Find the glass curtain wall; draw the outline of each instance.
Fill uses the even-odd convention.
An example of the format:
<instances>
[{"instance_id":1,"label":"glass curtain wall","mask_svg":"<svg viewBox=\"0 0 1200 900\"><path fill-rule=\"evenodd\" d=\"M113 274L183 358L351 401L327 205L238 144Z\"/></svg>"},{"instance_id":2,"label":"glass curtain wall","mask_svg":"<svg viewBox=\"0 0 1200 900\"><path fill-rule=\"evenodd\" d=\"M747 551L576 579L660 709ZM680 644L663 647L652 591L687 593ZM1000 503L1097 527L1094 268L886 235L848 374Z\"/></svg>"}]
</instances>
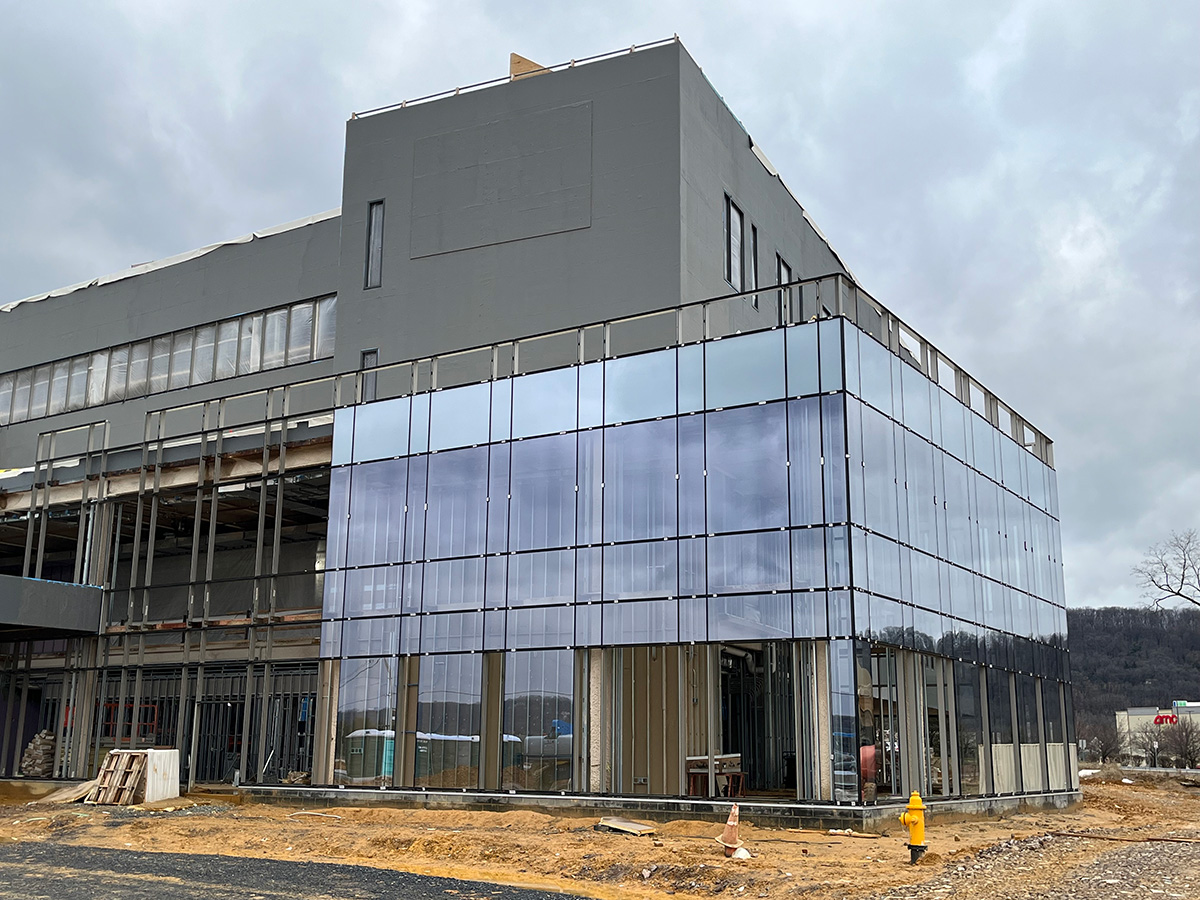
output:
<instances>
[{"instance_id":1,"label":"glass curtain wall","mask_svg":"<svg viewBox=\"0 0 1200 900\"><path fill-rule=\"evenodd\" d=\"M483 655L504 651L504 695L564 696L563 663L536 669L520 661L529 650L564 660L585 647L827 640L831 799L849 803L903 791L911 715L919 715L920 784L939 795L1018 789L1012 711L999 708L990 684L1014 670L1056 685L1066 669L1053 472L984 419L864 333L835 319L338 409L330 490L331 519L324 596L323 654L342 661L341 680L361 678L348 660L418 657L417 779L425 786L464 786L488 780L490 679ZM539 735L513 724L507 698L502 704L501 768L506 782L534 790L570 781L571 766L532 764L528 746L561 750L564 718ZM921 653L907 696L895 652ZM991 760L1005 733L1013 758L1008 770ZM987 704L975 674L989 665ZM349 736L350 719L337 725L339 743Z\"/></svg>"}]
</instances>

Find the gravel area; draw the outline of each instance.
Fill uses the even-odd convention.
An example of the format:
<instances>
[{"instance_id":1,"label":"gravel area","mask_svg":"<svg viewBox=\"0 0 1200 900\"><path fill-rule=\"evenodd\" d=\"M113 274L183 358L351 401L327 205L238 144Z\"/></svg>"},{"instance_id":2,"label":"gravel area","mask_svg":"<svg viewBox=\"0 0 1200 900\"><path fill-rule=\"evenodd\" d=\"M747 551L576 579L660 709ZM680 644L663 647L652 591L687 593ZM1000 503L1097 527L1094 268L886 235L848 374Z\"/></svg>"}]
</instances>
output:
<instances>
[{"instance_id":1,"label":"gravel area","mask_svg":"<svg viewBox=\"0 0 1200 900\"><path fill-rule=\"evenodd\" d=\"M1200 899L1200 843L1148 842L1144 843L1104 842L1109 848L1088 862L1079 858L1085 844L1096 844L1096 839L1045 835L1019 840L1004 841L969 858L949 862L944 871L919 884L874 895L873 900L916 900L920 898L987 898L1002 897L1006 900L1111 900L1115 897L1170 898Z\"/></svg>"}]
</instances>

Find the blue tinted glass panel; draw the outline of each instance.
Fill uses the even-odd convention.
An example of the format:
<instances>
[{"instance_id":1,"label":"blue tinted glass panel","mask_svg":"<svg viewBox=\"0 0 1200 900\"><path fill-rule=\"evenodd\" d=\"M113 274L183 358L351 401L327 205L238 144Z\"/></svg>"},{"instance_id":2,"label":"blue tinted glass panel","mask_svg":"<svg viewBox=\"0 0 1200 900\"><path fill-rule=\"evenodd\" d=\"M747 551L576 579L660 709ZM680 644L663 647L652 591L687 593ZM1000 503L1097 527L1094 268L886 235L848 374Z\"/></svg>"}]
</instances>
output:
<instances>
[{"instance_id":1,"label":"blue tinted glass panel","mask_svg":"<svg viewBox=\"0 0 1200 900\"><path fill-rule=\"evenodd\" d=\"M544 647L564 647L572 645L574 641L575 613L571 606L509 609L507 641L509 649L522 649Z\"/></svg>"},{"instance_id":2,"label":"blue tinted glass panel","mask_svg":"<svg viewBox=\"0 0 1200 900\"><path fill-rule=\"evenodd\" d=\"M706 406L711 409L775 399L784 396L786 391L783 344L783 331L777 330L747 335L741 335L706 344L705 374Z\"/></svg>"},{"instance_id":3,"label":"blue tinted glass panel","mask_svg":"<svg viewBox=\"0 0 1200 900\"><path fill-rule=\"evenodd\" d=\"M680 414L704 410L704 346L698 344L678 348L678 409Z\"/></svg>"},{"instance_id":4,"label":"blue tinted glass panel","mask_svg":"<svg viewBox=\"0 0 1200 900\"><path fill-rule=\"evenodd\" d=\"M341 465L351 462L354 424L354 407L334 410L334 422L331 463L335 466Z\"/></svg>"},{"instance_id":5,"label":"blue tinted glass panel","mask_svg":"<svg viewBox=\"0 0 1200 900\"><path fill-rule=\"evenodd\" d=\"M330 570L345 566L349 522L351 470L347 468L332 469L330 476L330 495L329 499L326 560L325 567Z\"/></svg>"},{"instance_id":6,"label":"blue tinted glass panel","mask_svg":"<svg viewBox=\"0 0 1200 900\"><path fill-rule=\"evenodd\" d=\"M509 557L505 556L487 557L485 573L485 607L489 609L501 609L507 605L507 577Z\"/></svg>"},{"instance_id":7,"label":"blue tinted glass panel","mask_svg":"<svg viewBox=\"0 0 1200 900\"><path fill-rule=\"evenodd\" d=\"M824 521L821 456L821 427L820 398L812 397L807 399L791 401L788 405L789 444L788 448L791 507L791 523L797 525L817 524Z\"/></svg>"},{"instance_id":8,"label":"blue tinted glass panel","mask_svg":"<svg viewBox=\"0 0 1200 900\"><path fill-rule=\"evenodd\" d=\"M583 429L599 426L604 422L604 363L596 362L579 367L578 428Z\"/></svg>"},{"instance_id":9,"label":"blue tinted glass panel","mask_svg":"<svg viewBox=\"0 0 1200 900\"><path fill-rule=\"evenodd\" d=\"M884 346L873 339L864 335L859 342L860 364L860 386L862 399L888 415L892 415L892 354Z\"/></svg>"},{"instance_id":10,"label":"blue tinted glass panel","mask_svg":"<svg viewBox=\"0 0 1200 900\"><path fill-rule=\"evenodd\" d=\"M491 421L491 441L497 441L508 440L511 436L511 419L512 411L511 406L512 384L511 380L505 379L492 382Z\"/></svg>"},{"instance_id":11,"label":"blue tinted glass panel","mask_svg":"<svg viewBox=\"0 0 1200 900\"><path fill-rule=\"evenodd\" d=\"M342 617L343 613L344 587L344 573L340 571L327 571L324 578L323 589L323 603L322 618L328 620Z\"/></svg>"},{"instance_id":12,"label":"blue tinted glass panel","mask_svg":"<svg viewBox=\"0 0 1200 900\"><path fill-rule=\"evenodd\" d=\"M570 603L575 600L575 550L560 550L547 552L520 554L509 557L508 572L508 607Z\"/></svg>"},{"instance_id":13,"label":"blue tinted glass panel","mask_svg":"<svg viewBox=\"0 0 1200 900\"><path fill-rule=\"evenodd\" d=\"M576 437L574 433L518 442L512 445L510 501L510 549L521 550L571 546L575 541Z\"/></svg>"},{"instance_id":14,"label":"blue tinted glass panel","mask_svg":"<svg viewBox=\"0 0 1200 900\"><path fill-rule=\"evenodd\" d=\"M346 563L351 566L358 566L401 561L405 522L404 510L406 493L408 461L403 459L353 467L352 475Z\"/></svg>"},{"instance_id":15,"label":"blue tinted glass panel","mask_svg":"<svg viewBox=\"0 0 1200 900\"><path fill-rule=\"evenodd\" d=\"M869 534L865 537L868 559L868 568L869 588L872 592L897 599L901 597L901 586L899 545L892 541L877 535Z\"/></svg>"},{"instance_id":16,"label":"blue tinted glass panel","mask_svg":"<svg viewBox=\"0 0 1200 900\"><path fill-rule=\"evenodd\" d=\"M577 529L576 542L580 544L592 544L601 542L602 528L604 484L604 432L599 429L578 434L578 454Z\"/></svg>"},{"instance_id":17,"label":"blue tinted glass panel","mask_svg":"<svg viewBox=\"0 0 1200 900\"><path fill-rule=\"evenodd\" d=\"M932 438L932 426L930 396L931 382L918 370L908 365L901 366L903 394L903 421L906 426L926 438Z\"/></svg>"},{"instance_id":18,"label":"blue tinted glass panel","mask_svg":"<svg viewBox=\"0 0 1200 900\"><path fill-rule=\"evenodd\" d=\"M792 636L792 622L791 595L787 593L777 594L710 598L708 602L710 640L718 641L787 639Z\"/></svg>"},{"instance_id":19,"label":"blue tinted glass panel","mask_svg":"<svg viewBox=\"0 0 1200 900\"><path fill-rule=\"evenodd\" d=\"M451 653L482 650L483 638L483 612L467 612L465 613L444 613L422 617L421 623L420 646L422 653Z\"/></svg>"},{"instance_id":20,"label":"blue tinted glass panel","mask_svg":"<svg viewBox=\"0 0 1200 900\"><path fill-rule=\"evenodd\" d=\"M828 585L834 587L850 586L851 581L850 539L851 529L845 526L826 528L826 569ZM866 582L855 579L855 584L861 585ZM854 529L853 534L862 535L861 531Z\"/></svg>"},{"instance_id":21,"label":"blue tinted glass panel","mask_svg":"<svg viewBox=\"0 0 1200 900\"><path fill-rule=\"evenodd\" d=\"M679 640L685 642L704 642L708 641L707 620L707 598L699 597L693 598L685 597L678 600L679 614Z\"/></svg>"},{"instance_id":22,"label":"blue tinted glass panel","mask_svg":"<svg viewBox=\"0 0 1200 900\"><path fill-rule=\"evenodd\" d=\"M677 419L679 479L678 486L679 508L679 534L684 535L696 535L706 533L705 478L704 474L705 458L704 438L705 416L695 415Z\"/></svg>"},{"instance_id":23,"label":"blue tinted glass panel","mask_svg":"<svg viewBox=\"0 0 1200 900\"><path fill-rule=\"evenodd\" d=\"M501 552L507 549L510 469L511 444L498 444L489 448L488 497L487 552Z\"/></svg>"},{"instance_id":24,"label":"blue tinted glass panel","mask_svg":"<svg viewBox=\"0 0 1200 900\"><path fill-rule=\"evenodd\" d=\"M409 465L407 501L407 513L405 523L404 546L404 561L422 560L426 557L425 546L425 512L428 465L429 456L420 456L410 460Z\"/></svg>"},{"instance_id":25,"label":"blue tinted glass panel","mask_svg":"<svg viewBox=\"0 0 1200 900\"><path fill-rule=\"evenodd\" d=\"M870 622L872 635L877 640L898 646L904 645L904 624L903 607L895 601L877 597L872 597L870 603Z\"/></svg>"},{"instance_id":26,"label":"blue tinted glass panel","mask_svg":"<svg viewBox=\"0 0 1200 900\"><path fill-rule=\"evenodd\" d=\"M997 432L990 424L978 415L970 414L969 419L973 439L974 461L975 468L984 474L992 478L996 478L998 474L995 446Z\"/></svg>"},{"instance_id":27,"label":"blue tinted glass panel","mask_svg":"<svg viewBox=\"0 0 1200 900\"><path fill-rule=\"evenodd\" d=\"M894 437L894 426L891 421L869 407L862 407L862 429L865 523L870 529L889 535L897 536L897 484Z\"/></svg>"},{"instance_id":28,"label":"blue tinted glass panel","mask_svg":"<svg viewBox=\"0 0 1200 900\"><path fill-rule=\"evenodd\" d=\"M599 646L602 642L601 611L600 605L575 606L575 646Z\"/></svg>"},{"instance_id":29,"label":"blue tinted glass panel","mask_svg":"<svg viewBox=\"0 0 1200 900\"><path fill-rule=\"evenodd\" d=\"M572 367L523 376L513 379L513 438L519 438L542 434L550 434L573 430L577 425L578 367Z\"/></svg>"},{"instance_id":30,"label":"blue tinted glass panel","mask_svg":"<svg viewBox=\"0 0 1200 900\"><path fill-rule=\"evenodd\" d=\"M426 520L426 551L429 558L472 555L484 552L487 514L488 447L480 447L435 454L429 458L428 493Z\"/></svg>"},{"instance_id":31,"label":"blue tinted glass panel","mask_svg":"<svg viewBox=\"0 0 1200 900\"><path fill-rule=\"evenodd\" d=\"M358 407L355 414L353 459L357 462L402 456L408 453L408 444L410 398L400 398L391 400L367 404Z\"/></svg>"},{"instance_id":32,"label":"blue tinted glass panel","mask_svg":"<svg viewBox=\"0 0 1200 900\"><path fill-rule=\"evenodd\" d=\"M817 324L812 323L790 327L786 331L787 371L787 394L793 397L810 395L818 393L820 388L817 343Z\"/></svg>"},{"instance_id":33,"label":"blue tinted glass panel","mask_svg":"<svg viewBox=\"0 0 1200 900\"><path fill-rule=\"evenodd\" d=\"M482 557L425 563L423 582L423 611L428 612L484 608L484 581L485 561Z\"/></svg>"},{"instance_id":34,"label":"blue tinted glass panel","mask_svg":"<svg viewBox=\"0 0 1200 900\"><path fill-rule=\"evenodd\" d=\"M603 605L603 643L620 645L672 643L678 640L678 603L674 600L655 600L651 601L629 602Z\"/></svg>"},{"instance_id":35,"label":"blue tinted glass panel","mask_svg":"<svg viewBox=\"0 0 1200 900\"><path fill-rule=\"evenodd\" d=\"M825 591L797 592L792 598L795 638L824 638L828 635L827 620L827 604Z\"/></svg>"},{"instance_id":36,"label":"blue tinted glass panel","mask_svg":"<svg viewBox=\"0 0 1200 900\"><path fill-rule=\"evenodd\" d=\"M676 407L676 351L666 350L626 358L609 360L605 365L605 422L611 424L674 415Z\"/></svg>"},{"instance_id":37,"label":"blue tinted glass panel","mask_svg":"<svg viewBox=\"0 0 1200 900\"><path fill-rule=\"evenodd\" d=\"M399 641L400 618L381 618L347 620L342 627L342 653L346 656L390 656L397 652Z\"/></svg>"},{"instance_id":38,"label":"blue tinted glass panel","mask_svg":"<svg viewBox=\"0 0 1200 900\"><path fill-rule=\"evenodd\" d=\"M706 541L702 538L683 539L678 542L679 554L679 595L684 596L699 596L707 593Z\"/></svg>"},{"instance_id":39,"label":"blue tinted glass panel","mask_svg":"<svg viewBox=\"0 0 1200 900\"><path fill-rule=\"evenodd\" d=\"M489 439L490 423L490 384L478 384L441 391L431 395L430 449L435 451L487 443Z\"/></svg>"},{"instance_id":40,"label":"blue tinted glass panel","mask_svg":"<svg viewBox=\"0 0 1200 900\"><path fill-rule=\"evenodd\" d=\"M676 531L676 420L669 419L610 428L605 431L604 472L604 541L640 540L674 535Z\"/></svg>"},{"instance_id":41,"label":"blue tinted glass panel","mask_svg":"<svg viewBox=\"0 0 1200 900\"><path fill-rule=\"evenodd\" d=\"M825 515L826 522L845 522L848 516L847 504L846 453L845 405L843 396L821 397Z\"/></svg>"},{"instance_id":42,"label":"blue tinted glass panel","mask_svg":"<svg viewBox=\"0 0 1200 900\"><path fill-rule=\"evenodd\" d=\"M820 588L826 587L825 528L810 528L792 531L792 584L795 589Z\"/></svg>"},{"instance_id":43,"label":"blue tinted glass panel","mask_svg":"<svg viewBox=\"0 0 1200 900\"><path fill-rule=\"evenodd\" d=\"M788 533L784 530L709 538L707 547L708 565L708 585L710 593L725 593L749 591L789 590L791 581Z\"/></svg>"},{"instance_id":44,"label":"blue tinted glass panel","mask_svg":"<svg viewBox=\"0 0 1200 900\"><path fill-rule=\"evenodd\" d=\"M411 425L410 434L409 451L414 454L428 452L429 430L430 395L426 393L412 397Z\"/></svg>"},{"instance_id":45,"label":"blue tinted glass panel","mask_svg":"<svg viewBox=\"0 0 1200 900\"><path fill-rule=\"evenodd\" d=\"M818 325L820 349L820 385L822 392L843 389L841 340L842 322L840 318L823 320Z\"/></svg>"},{"instance_id":46,"label":"blue tinted glass panel","mask_svg":"<svg viewBox=\"0 0 1200 900\"><path fill-rule=\"evenodd\" d=\"M602 560L602 550L599 546L576 549L576 603L597 602L601 600L603 567Z\"/></svg>"},{"instance_id":47,"label":"blue tinted glass panel","mask_svg":"<svg viewBox=\"0 0 1200 900\"><path fill-rule=\"evenodd\" d=\"M656 541L640 543L606 546L603 551L603 592L605 600L624 600L671 596L678 594L677 549L674 541Z\"/></svg>"},{"instance_id":48,"label":"blue tinted glass panel","mask_svg":"<svg viewBox=\"0 0 1200 900\"><path fill-rule=\"evenodd\" d=\"M399 614L401 606L401 566L384 566L346 571L346 585L344 613L347 618Z\"/></svg>"},{"instance_id":49,"label":"blue tinted glass panel","mask_svg":"<svg viewBox=\"0 0 1200 900\"><path fill-rule=\"evenodd\" d=\"M759 529L785 526L788 520L786 451L787 446L785 405L770 404L709 414L706 418L708 527L709 533Z\"/></svg>"}]
</instances>

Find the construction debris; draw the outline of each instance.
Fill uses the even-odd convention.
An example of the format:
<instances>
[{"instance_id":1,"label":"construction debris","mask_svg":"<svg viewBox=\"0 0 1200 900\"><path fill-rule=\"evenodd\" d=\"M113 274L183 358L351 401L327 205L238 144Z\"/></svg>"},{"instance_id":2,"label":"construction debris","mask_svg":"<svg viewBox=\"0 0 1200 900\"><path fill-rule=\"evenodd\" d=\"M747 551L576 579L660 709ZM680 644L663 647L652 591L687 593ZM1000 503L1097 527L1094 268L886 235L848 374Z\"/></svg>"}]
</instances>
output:
<instances>
[{"instance_id":1,"label":"construction debris","mask_svg":"<svg viewBox=\"0 0 1200 900\"><path fill-rule=\"evenodd\" d=\"M78 802L88 795L97 784L96 780L70 784L38 799L36 803L69 803Z\"/></svg>"},{"instance_id":2,"label":"construction debris","mask_svg":"<svg viewBox=\"0 0 1200 900\"><path fill-rule=\"evenodd\" d=\"M283 784L307 785L311 783L311 778L310 773L303 771L289 771L286 777L281 780Z\"/></svg>"},{"instance_id":3,"label":"construction debris","mask_svg":"<svg viewBox=\"0 0 1200 900\"><path fill-rule=\"evenodd\" d=\"M602 817L594 827L596 831L618 832L638 836L643 836L655 833L656 829L654 826L620 817Z\"/></svg>"},{"instance_id":4,"label":"construction debris","mask_svg":"<svg viewBox=\"0 0 1200 900\"><path fill-rule=\"evenodd\" d=\"M106 805L133 805L144 797L147 766L147 753L143 751L133 751L111 750L106 756L95 784L86 797L85 802Z\"/></svg>"},{"instance_id":5,"label":"construction debris","mask_svg":"<svg viewBox=\"0 0 1200 900\"><path fill-rule=\"evenodd\" d=\"M42 778L51 777L53 774L56 738L50 730L44 730L37 733L30 742L22 755L20 765L20 772L27 777Z\"/></svg>"}]
</instances>

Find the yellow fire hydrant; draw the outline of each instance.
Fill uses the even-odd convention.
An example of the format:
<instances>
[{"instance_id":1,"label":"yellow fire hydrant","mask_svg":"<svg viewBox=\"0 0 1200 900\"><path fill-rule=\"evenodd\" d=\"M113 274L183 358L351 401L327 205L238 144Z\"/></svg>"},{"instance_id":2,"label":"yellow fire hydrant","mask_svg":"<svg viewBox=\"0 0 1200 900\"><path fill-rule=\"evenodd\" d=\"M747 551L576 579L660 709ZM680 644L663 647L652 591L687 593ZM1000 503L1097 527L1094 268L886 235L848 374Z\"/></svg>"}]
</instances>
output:
<instances>
[{"instance_id":1,"label":"yellow fire hydrant","mask_svg":"<svg viewBox=\"0 0 1200 900\"><path fill-rule=\"evenodd\" d=\"M925 844L925 807L917 791L913 791L906 811L899 816L900 823L909 830L910 841L907 845L911 853L910 864L916 864L926 852L927 848Z\"/></svg>"}]
</instances>

